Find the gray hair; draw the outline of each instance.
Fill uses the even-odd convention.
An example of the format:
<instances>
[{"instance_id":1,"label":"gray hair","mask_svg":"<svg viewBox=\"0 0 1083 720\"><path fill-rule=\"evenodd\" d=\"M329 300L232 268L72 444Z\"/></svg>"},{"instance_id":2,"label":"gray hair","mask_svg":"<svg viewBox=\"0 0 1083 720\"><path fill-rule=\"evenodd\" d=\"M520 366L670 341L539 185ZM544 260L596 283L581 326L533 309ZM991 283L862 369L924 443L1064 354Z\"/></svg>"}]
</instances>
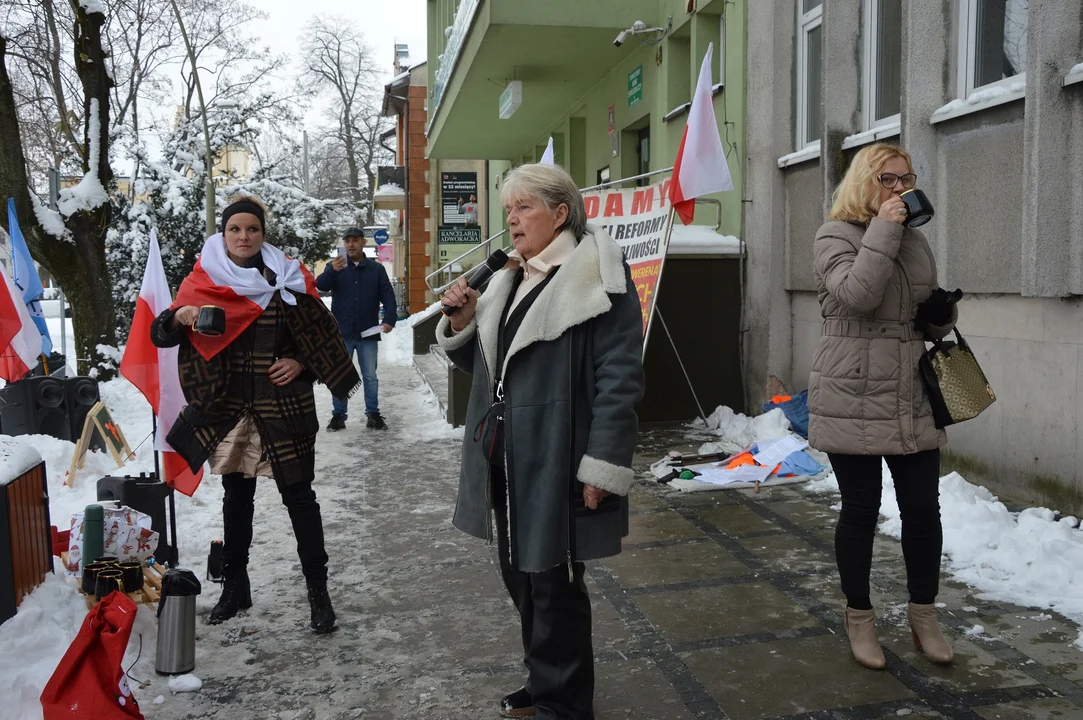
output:
<instances>
[{"instance_id":1,"label":"gray hair","mask_svg":"<svg viewBox=\"0 0 1083 720\"><path fill-rule=\"evenodd\" d=\"M586 232L587 218L583 199L575 182L567 171L560 166L545 164L525 164L514 169L507 175L502 186L500 200L505 207L514 201L530 198L537 198L543 201L551 213L563 203L568 207L568 218L559 230L572 232L578 241Z\"/></svg>"}]
</instances>

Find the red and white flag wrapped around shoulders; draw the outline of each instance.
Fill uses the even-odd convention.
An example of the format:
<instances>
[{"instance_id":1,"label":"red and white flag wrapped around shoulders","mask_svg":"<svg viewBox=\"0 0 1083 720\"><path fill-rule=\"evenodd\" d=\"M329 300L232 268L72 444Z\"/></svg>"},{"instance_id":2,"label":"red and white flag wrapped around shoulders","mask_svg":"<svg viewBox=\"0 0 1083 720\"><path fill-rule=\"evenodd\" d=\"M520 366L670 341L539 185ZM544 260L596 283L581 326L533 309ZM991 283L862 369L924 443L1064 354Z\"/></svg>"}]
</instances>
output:
<instances>
[{"instance_id":1,"label":"red and white flag wrapped around shoulders","mask_svg":"<svg viewBox=\"0 0 1083 720\"><path fill-rule=\"evenodd\" d=\"M669 192L670 201L684 224L693 222L695 198L705 195L734 189L724 149L719 133L713 105L712 78L713 42L708 48L702 64L686 127L675 161Z\"/></svg>"},{"instance_id":2,"label":"red and white flag wrapped around shoulders","mask_svg":"<svg viewBox=\"0 0 1083 720\"><path fill-rule=\"evenodd\" d=\"M147 263L127 343L120 367L120 373L141 391L158 417L157 431L154 443L155 451L162 451L162 479L173 488L189 496L193 494L202 480L203 468L195 474L167 442L166 436L186 402L180 385L178 369L178 348L157 348L151 341L151 325L159 314L170 307L172 301L155 231L151 230Z\"/></svg>"}]
</instances>

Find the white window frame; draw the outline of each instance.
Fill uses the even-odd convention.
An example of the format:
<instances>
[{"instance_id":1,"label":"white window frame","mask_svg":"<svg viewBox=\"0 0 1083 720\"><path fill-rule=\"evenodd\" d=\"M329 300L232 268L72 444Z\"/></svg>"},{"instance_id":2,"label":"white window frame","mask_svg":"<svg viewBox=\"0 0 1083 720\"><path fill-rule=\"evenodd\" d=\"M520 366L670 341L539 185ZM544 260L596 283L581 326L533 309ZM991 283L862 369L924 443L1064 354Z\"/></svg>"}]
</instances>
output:
<instances>
[{"instance_id":1,"label":"white window frame","mask_svg":"<svg viewBox=\"0 0 1083 720\"><path fill-rule=\"evenodd\" d=\"M719 15L719 27L720 25L718 52L719 82L714 86L713 90L725 87L726 79L726 23L725 14Z\"/></svg>"},{"instance_id":2,"label":"white window frame","mask_svg":"<svg viewBox=\"0 0 1083 720\"><path fill-rule=\"evenodd\" d=\"M809 134L807 124L808 70L808 36L811 31L822 26L822 15L823 7L822 3L807 13L802 13L802 1L796 2L797 22L797 88L796 147L798 151L820 145L819 137L812 141L804 141ZM821 42L821 53L824 46Z\"/></svg>"},{"instance_id":3,"label":"white window frame","mask_svg":"<svg viewBox=\"0 0 1083 720\"><path fill-rule=\"evenodd\" d=\"M998 86L1007 87L1021 82L1025 83L1026 72L981 86L974 86L976 54L978 14L978 0L958 0L958 20L959 24L958 45L958 58L957 87L958 97L964 100L977 91Z\"/></svg>"},{"instance_id":4,"label":"white window frame","mask_svg":"<svg viewBox=\"0 0 1083 720\"><path fill-rule=\"evenodd\" d=\"M878 0L865 0L864 55L865 59L863 85L864 91L863 96L865 109L863 130L868 131L883 128L899 126L901 121L901 114L899 113L880 119L876 118L876 102L878 89L878 76L877 71L879 4Z\"/></svg>"}]
</instances>

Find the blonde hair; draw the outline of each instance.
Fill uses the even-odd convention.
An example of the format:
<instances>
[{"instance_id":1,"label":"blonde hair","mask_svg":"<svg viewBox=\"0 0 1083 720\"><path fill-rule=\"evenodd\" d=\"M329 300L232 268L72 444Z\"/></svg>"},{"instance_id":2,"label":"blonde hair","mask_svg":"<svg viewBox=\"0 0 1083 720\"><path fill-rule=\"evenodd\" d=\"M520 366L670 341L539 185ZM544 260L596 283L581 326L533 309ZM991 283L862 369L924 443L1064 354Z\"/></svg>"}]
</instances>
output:
<instances>
[{"instance_id":1,"label":"blonde hair","mask_svg":"<svg viewBox=\"0 0 1083 720\"><path fill-rule=\"evenodd\" d=\"M505 208L512 202L529 198L540 198L552 213L562 203L568 207L568 218L559 230L570 230L578 240L585 234L587 218L583 198L570 174L560 166L545 164L526 164L513 169L507 176L502 185L500 199Z\"/></svg>"},{"instance_id":2,"label":"blonde hair","mask_svg":"<svg viewBox=\"0 0 1083 720\"><path fill-rule=\"evenodd\" d=\"M838 221L845 221L866 223L878 214L877 201L879 197L880 184L878 178L886 162L898 156L906 160L909 172L914 172L910 154L898 146L882 143L877 143L862 148L854 157L845 175L833 194L833 205L827 219Z\"/></svg>"}]
</instances>

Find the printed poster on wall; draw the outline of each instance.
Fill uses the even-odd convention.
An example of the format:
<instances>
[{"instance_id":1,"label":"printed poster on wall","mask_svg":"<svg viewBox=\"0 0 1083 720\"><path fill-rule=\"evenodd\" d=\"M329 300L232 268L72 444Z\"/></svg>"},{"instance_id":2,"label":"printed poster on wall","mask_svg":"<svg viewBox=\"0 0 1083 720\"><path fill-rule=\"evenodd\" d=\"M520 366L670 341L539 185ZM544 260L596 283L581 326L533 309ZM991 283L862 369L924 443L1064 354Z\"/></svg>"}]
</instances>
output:
<instances>
[{"instance_id":1,"label":"printed poster on wall","mask_svg":"<svg viewBox=\"0 0 1083 720\"><path fill-rule=\"evenodd\" d=\"M477 172L446 172L441 174L442 226L456 226L479 227L479 218Z\"/></svg>"},{"instance_id":2,"label":"printed poster on wall","mask_svg":"<svg viewBox=\"0 0 1083 720\"><path fill-rule=\"evenodd\" d=\"M643 319L643 330L645 342L667 249L672 221L671 206L667 197L670 180L667 179L655 185L631 189L604 189L583 194L588 219L592 224L604 228L622 249L629 266L640 300Z\"/></svg>"}]
</instances>

